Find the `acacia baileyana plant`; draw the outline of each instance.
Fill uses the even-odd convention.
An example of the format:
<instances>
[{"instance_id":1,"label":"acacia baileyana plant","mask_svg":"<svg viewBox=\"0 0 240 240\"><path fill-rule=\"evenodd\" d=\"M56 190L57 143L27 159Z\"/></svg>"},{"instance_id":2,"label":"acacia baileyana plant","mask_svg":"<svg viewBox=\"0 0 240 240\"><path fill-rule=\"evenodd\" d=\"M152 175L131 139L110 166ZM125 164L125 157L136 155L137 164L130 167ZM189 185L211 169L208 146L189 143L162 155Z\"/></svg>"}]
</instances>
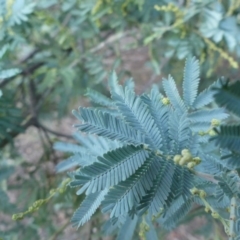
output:
<instances>
[{"instance_id":1,"label":"acacia baileyana plant","mask_svg":"<svg viewBox=\"0 0 240 240\"><path fill-rule=\"evenodd\" d=\"M223 79L218 80L207 89L198 94L199 76L199 70L198 61L194 58L189 58L186 62L182 86L183 96L181 97L174 81L171 76L163 80L164 93L160 93L157 86L153 86L149 92L137 96L134 91L134 83L129 79L123 86L119 84L115 73L110 74L109 83L112 98L108 98L90 89L87 95L100 106L93 108L80 107L74 114L81 122L77 127L81 134L75 134L75 138L81 145L68 144L59 142L55 145L56 149L75 153L70 158L60 163L57 167L58 173L76 167L75 171L69 173L71 180L69 186L79 188L77 195L85 194L86 196L72 218L73 225L79 227L89 220L96 210L100 208L102 212L109 214L109 219L103 229L109 234L118 230L118 239L132 239L136 228L140 229L139 233L140 239L158 239L156 226L172 229L183 219L196 204L204 207L206 212L223 224L226 233L231 240L240 239L240 208L239 201L240 193L239 188L240 180L239 176L240 160L240 126L221 125L230 117L226 109L240 117L240 82L230 85ZM212 107L215 98L220 107Z\"/></svg>"}]
</instances>

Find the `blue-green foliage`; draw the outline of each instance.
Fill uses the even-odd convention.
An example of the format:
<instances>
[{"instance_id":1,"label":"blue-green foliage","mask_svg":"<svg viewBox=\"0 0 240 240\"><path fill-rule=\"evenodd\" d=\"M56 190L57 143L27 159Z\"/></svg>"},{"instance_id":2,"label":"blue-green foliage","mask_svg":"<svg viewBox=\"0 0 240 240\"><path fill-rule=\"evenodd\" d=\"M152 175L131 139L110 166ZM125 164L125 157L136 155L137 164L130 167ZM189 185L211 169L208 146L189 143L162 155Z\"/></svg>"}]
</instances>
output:
<instances>
[{"instance_id":1,"label":"blue-green foliage","mask_svg":"<svg viewBox=\"0 0 240 240\"><path fill-rule=\"evenodd\" d=\"M117 237L117 240L126 239L132 239L132 238L134 234L135 229L138 221L138 217L136 216L133 218L132 218L128 216L125 221L120 230Z\"/></svg>"},{"instance_id":2,"label":"blue-green foliage","mask_svg":"<svg viewBox=\"0 0 240 240\"><path fill-rule=\"evenodd\" d=\"M76 210L72 219L73 226L77 226L78 227L82 225L90 219L100 205L100 204L104 198L107 192L107 190L102 190L104 191L99 191L88 195L85 199L81 204L79 209ZM78 220L81 218L81 221Z\"/></svg>"},{"instance_id":3,"label":"blue-green foliage","mask_svg":"<svg viewBox=\"0 0 240 240\"><path fill-rule=\"evenodd\" d=\"M234 84L230 85L227 83L224 84L224 82L221 84L223 84L221 88L214 88L216 91L214 95L216 101L220 106L224 106L230 111L234 113L240 117L240 104L239 106L240 98L240 82L238 81L237 80Z\"/></svg>"},{"instance_id":4,"label":"blue-green foliage","mask_svg":"<svg viewBox=\"0 0 240 240\"><path fill-rule=\"evenodd\" d=\"M13 99L5 93L2 95L1 89L0 92L0 144L4 144L7 138L7 141L12 142L13 138L12 133L14 136L14 132L21 132L25 129L20 125L23 119L20 109L19 109L14 106Z\"/></svg>"},{"instance_id":5,"label":"blue-green foliage","mask_svg":"<svg viewBox=\"0 0 240 240\"><path fill-rule=\"evenodd\" d=\"M80 131L98 135L109 139L122 141L137 145L143 143L144 141L144 136L138 131L127 125L123 124L122 123L119 119L104 111L84 108L80 108L79 110L82 118L84 122L87 122L85 124L77 125L76 126Z\"/></svg>"},{"instance_id":6,"label":"blue-green foliage","mask_svg":"<svg viewBox=\"0 0 240 240\"><path fill-rule=\"evenodd\" d=\"M186 201L183 197L178 197L174 202L163 217L157 220L162 225L167 229L172 229L181 218L186 215L191 208L193 200L190 198L189 197Z\"/></svg>"},{"instance_id":7,"label":"blue-green foliage","mask_svg":"<svg viewBox=\"0 0 240 240\"><path fill-rule=\"evenodd\" d=\"M185 70L184 74L183 89L184 90L183 95L184 101L187 106L191 107L193 104L196 98L198 89L199 79L199 74L198 61L189 58L186 62Z\"/></svg>"},{"instance_id":8,"label":"blue-green foliage","mask_svg":"<svg viewBox=\"0 0 240 240\"><path fill-rule=\"evenodd\" d=\"M136 147L129 145L130 146L125 146L109 152L103 155L103 157L98 157L98 161L94 162L92 165L82 168L75 176L76 181L72 181L70 185L74 186L84 185L78 192L80 194L87 189L87 193L93 193L118 184L119 182L123 181L133 174L144 162L148 157L149 153L140 146ZM138 159L138 161L135 160Z\"/></svg>"},{"instance_id":9,"label":"blue-green foliage","mask_svg":"<svg viewBox=\"0 0 240 240\"><path fill-rule=\"evenodd\" d=\"M157 174L157 170L160 165L160 162L152 157L149 157L139 169L131 176L117 185L117 186L109 191L107 196L103 203L103 211L105 212L112 208L111 215L117 217L122 214L130 211L134 207L134 203L139 203L141 199L141 195L141 191L145 191L150 190L151 186L150 182L155 178Z\"/></svg>"},{"instance_id":10,"label":"blue-green foliage","mask_svg":"<svg viewBox=\"0 0 240 240\"><path fill-rule=\"evenodd\" d=\"M110 213L110 218L105 227L114 230L120 228L119 236L126 234L132 235L135 227L142 217L150 219L154 216L158 223L169 229L173 228L191 209L193 202L204 205L201 198L192 194L191 190L194 186L206 192L206 198L215 210L221 214L220 210L230 205L231 197L239 197L239 178L233 170L233 166L220 158L227 152L216 148L213 142L208 142L211 134L215 134L214 128L217 121L226 119L228 115L223 108L208 109L206 106L213 102L213 87L219 86L219 81L215 83L211 87L198 95L199 75L199 68L196 58L189 58L186 63L183 84L183 100L178 92L174 79L170 76L163 84L167 99L154 85L149 94L145 93L140 96L135 94L132 82L120 86L115 73L111 74L109 80L111 99L101 97L97 104L103 104L103 109L81 108L74 113L81 122L76 127L85 134L77 135L80 139L81 147L76 145L59 143L55 145L57 149L74 153L72 162L71 158L58 165L58 170L62 171L80 165L80 167L71 172L72 179L70 187L81 187L76 193L81 194L85 192L87 196L72 218L74 226L83 225L92 215L99 206L103 213ZM181 160L187 148L192 160L200 158L201 162L192 166L193 162L183 163L175 161L175 157L182 154ZM238 145L237 140L225 142L218 138L216 144L222 144L226 147L230 146L229 154L232 146ZM100 96L92 91L87 94L96 102L96 96ZM149 236L155 236L151 221L148 225L150 229ZM109 107L113 110L112 114L108 111Z\"/></svg>"},{"instance_id":11,"label":"blue-green foliage","mask_svg":"<svg viewBox=\"0 0 240 240\"><path fill-rule=\"evenodd\" d=\"M223 148L227 148L230 150L239 152L240 140L240 125L237 126L220 126L219 133L220 133L215 139L216 144Z\"/></svg>"},{"instance_id":12,"label":"blue-green foliage","mask_svg":"<svg viewBox=\"0 0 240 240\"><path fill-rule=\"evenodd\" d=\"M110 150L114 149L121 146L122 145L115 141L110 141L107 139L100 137L96 138L95 136L91 135L82 136L82 135L76 133L73 137L77 142L81 144L81 146L74 144L59 142L55 143L54 147L56 150L60 150L64 152L73 153L75 154L64 161L63 161L58 164L56 168L57 172L61 172L69 169L76 166L86 166L90 164L91 164L97 160L97 156L101 156L102 155ZM88 150L91 149L91 151Z\"/></svg>"},{"instance_id":13,"label":"blue-green foliage","mask_svg":"<svg viewBox=\"0 0 240 240\"><path fill-rule=\"evenodd\" d=\"M224 196L225 195L230 198L234 197L232 196L236 196L240 197L239 188L239 184L240 180L238 176L234 174L228 174L228 176L225 172L221 177L215 177L218 181L219 179L218 186L218 194L219 198L223 198Z\"/></svg>"},{"instance_id":14,"label":"blue-green foliage","mask_svg":"<svg viewBox=\"0 0 240 240\"><path fill-rule=\"evenodd\" d=\"M229 168L235 169L240 167L240 126L239 122L240 114L240 82L238 81L230 85L229 82L221 81L221 85L217 87L214 87L214 97L219 106L224 106L228 110L233 113L237 116L237 120L235 120L230 124L226 125L226 124L221 125L220 127L215 129L218 134L212 139L216 145L223 149L223 158L226 165Z\"/></svg>"}]
</instances>

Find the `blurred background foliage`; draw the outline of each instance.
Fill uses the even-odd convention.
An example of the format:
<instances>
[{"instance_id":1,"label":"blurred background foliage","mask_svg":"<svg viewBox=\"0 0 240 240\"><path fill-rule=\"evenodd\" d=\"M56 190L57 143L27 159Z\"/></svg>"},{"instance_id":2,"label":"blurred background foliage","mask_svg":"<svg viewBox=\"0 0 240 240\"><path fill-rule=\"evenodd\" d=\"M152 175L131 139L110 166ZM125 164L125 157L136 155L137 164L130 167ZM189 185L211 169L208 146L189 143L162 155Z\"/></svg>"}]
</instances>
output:
<instances>
[{"instance_id":1,"label":"blurred background foliage","mask_svg":"<svg viewBox=\"0 0 240 240\"><path fill-rule=\"evenodd\" d=\"M175 79L179 81L186 56L195 56L200 60L202 85L207 85L221 75L235 79L239 78L240 38L240 0L234 0L67 0L0 0L0 87L1 91L0 106L0 143L1 149L0 172L0 238L5 239L101 239L100 226L103 220L97 213L95 219L78 231L68 226L72 212L81 201L71 189L65 189L62 195L60 190L51 195L50 189L59 187L66 176L62 174L56 175L54 168L59 161L69 156L55 151L52 146L57 139L71 139L71 126L74 122L69 111L79 105L90 104L83 96L87 88L96 89L107 95L106 82L108 72L112 69L117 70L120 77L134 76L137 86L137 92L145 91L152 83L158 83L161 78L171 72ZM47 199L50 197L37 213L33 213L20 222L14 223L11 219L11 214L25 210L39 199ZM205 228L197 228L198 234L212 232L202 239L221 239L221 230L214 221L207 218L201 219ZM184 235L182 239L190 239Z\"/></svg>"}]
</instances>

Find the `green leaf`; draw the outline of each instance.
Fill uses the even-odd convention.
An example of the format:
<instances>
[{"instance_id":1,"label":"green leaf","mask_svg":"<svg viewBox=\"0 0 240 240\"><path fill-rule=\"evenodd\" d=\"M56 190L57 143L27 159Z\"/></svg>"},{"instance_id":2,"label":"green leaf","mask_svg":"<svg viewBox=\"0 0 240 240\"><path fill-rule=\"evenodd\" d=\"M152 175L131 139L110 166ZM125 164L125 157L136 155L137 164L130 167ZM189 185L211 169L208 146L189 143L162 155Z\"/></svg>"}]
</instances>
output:
<instances>
[{"instance_id":1,"label":"green leaf","mask_svg":"<svg viewBox=\"0 0 240 240\"><path fill-rule=\"evenodd\" d=\"M220 130L218 130L218 132L217 136L213 137L212 140L214 140L215 144L220 147L222 148L226 148L230 150L239 152L240 148L239 149L240 143L240 125L234 126L222 125L221 127L220 125Z\"/></svg>"},{"instance_id":2,"label":"green leaf","mask_svg":"<svg viewBox=\"0 0 240 240\"><path fill-rule=\"evenodd\" d=\"M114 107L114 102L110 99L102 94L89 88L88 88L86 93L86 97L87 95L93 102L103 106L110 107Z\"/></svg>"},{"instance_id":3,"label":"green leaf","mask_svg":"<svg viewBox=\"0 0 240 240\"><path fill-rule=\"evenodd\" d=\"M180 96L174 80L170 75L168 78L163 80L163 85L165 92L171 103L177 112L181 115L185 112L187 111L186 107L183 101Z\"/></svg>"},{"instance_id":4,"label":"green leaf","mask_svg":"<svg viewBox=\"0 0 240 240\"><path fill-rule=\"evenodd\" d=\"M161 150L165 151L166 150L168 149L168 143L169 139L168 132L168 127L169 115L168 108L162 104L161 99L160 99L162 95L159 92L157 88L153 87L150 93L150 96L144 95L141 96L141 98L146 105L148 106L150 113L152 116L154 120L162 139L162 146Z\"/></svg>"},{"instance_id":5,"label":"green leaf","mask_svg":"<svg viewBox=\"0 0 240 240\"><path fill-rule=\"evenodd\" d=\"M11 69L3 70L0 70L0 79L4 79L12 77L16 75L21 72L19 69L15 68Z\"/></svg>"},{"instance_id":6,"label":"green leaf","mask_svg":"<svg viewBox=\"0 0 240 240\"><path fill-rule=\"evenodd\" d=\"M102 157L98 157L98 161L88 166L84 167L78 172L75 175L76 182L72 181L70 185L75 186L75 182L78 185L84 185L78 192L79 195L86 190L86 194L93 193L108 188L117 184L121 181L125 180L135 172L146 160L149 156L148 152L140 146L136 147L129 145L106 153Z\"/></svg>"},{"instance_id":7,"label":"green leaf","mask_svg":"<svg viewBox=\"0 0 240 240\"><path fill-rule=\"evenodd\" d=\"M79 227L86 223L96 211L100 205L106 194L108 190L107 189L99 192L89 194L83 201L78 209L75 211L71 220L73 226L75 227L75 226Z\"/></svg>"},{"instance_id":8,"label":"green leaf","mask_svg":"<svg viewBox=\"0 0 240 240\"><path fill-rule=\"evenodd\" d=\"M10 20L10 25L13 26L17 24L17 25L21 24L22 21L28 21L28 15L34 11L35 3L25 4L25 1L20 0L16 0L13 5L12 8L12 14Z\"/></svg>"},{"instance_id":9,"label":"green leaf","mask_svg":"<svg viewBox=\"0 0 240 240\"><path fill-rule=\"evenodd\" d=\"M223 106L227 108L230 111L234 113L240 117L240 81L237 81L231 85L223 85L223 86L219 88L215 88L215 92L214 97L215 100L219 106Z\"/></svg>"},{"instance_id":10,"label":"green leaf","mask_svg":"<svg viewBox=\"0 0 240 240\"><path fill-rule=\"evenodd\" d=\"M122 86L118 85L117 79L115 75L110 79L110 84L112 97L116 102L117 107L123 116L126 123L127 123L134 128L142 132L146 137L145 143L149 144L152 148L157 149L161 148L162 144L162 138L160 133L150 113L149 109L145 103L144 103L140 97L136 96L132 89L130 89L126 86L123 90Z\"/></svg>"},{"instance_id":11,"label":"green leaf","mask_svg":"<svg viewBox=\"0 0 240 240\"><path fill-rule=\"evenodd\" d=\"M191 121L196 122L208 122L210 123L212 119L216 119L221 120L225 119L229 116L228 115L223 108L214 108L216 109L206 110L202 110L194 111L194 112L189 114L188 116Z\"/></svg>"},{"instance_id":12,"label":"green leaf","mask_svg":"<svg viewBox=\"0 0 240 240\"><path fill-rule=\"evenodd\" d=\"M137 223L139 219L139 218L136 214L132 219L129 215L127 218L125 222L120 229L117 237L116 240L131 239L132 239L132 238L134 234Z\"/></svg>"},{"instance_id":13,"label":"green leaf","mask_svg":"<svg viewBox=\"0 0 240 240\"><path fill-rule=\"evenodd\" d=\"M183 90L183 97L185 104L189 107L191 107L193 104L195 100L197 95L199 82L200 81L199 74L200 76L199 64L198 59L197 61L195 57L191 58L188 58L186 62L184 71Z\"/></svg>"},{"instance_id":14,"label":"green leaf","mask_svg":"<svg viewBox=\"0 0 240 240\"><path fill-rule=\"evenodd\" d=\"M151 188L147 193L142 199L139 206L137 208L140 214L144 214L147 210L152 215L156 215L160 210L166 203L166 201L170 192L172 182L172 178L174 173L174 166L169 162L165 161L159 170L159 173L157 177L153 182L153 186Z\"/></svg>"},{"instance_id":15,"label":"green leaf","mask_svg":"<svg viewBox=\"0 0 240 240\"><path fill-rule=\"evenodd\" d=\"M163 163L156 158L150 157L144 163L136 172L127 179L110 189L103 202L103 212L107 212L111 209L110 217L118 217L127 213L138 204L143 196L146 195L147 190L148 190L152 187L153 181L156 177L158 173L158 169L160 168Z\"/></svg>"},{"instance_id":16,"label":"green leaf","mask_svg":"<svg viewBox=\"0 0 240 240\"><path fill-rule=\"evenodd\" d=\"M226 174L228 173L223 173L222 176L218 176L214 178L219 181L218 183L219 189L217 194L220 199L222 199L223 195L224 194L230 198L228 199L230 199L235 196L240 197L239 189L239 185L240 179L236 174L232 173ZM219 191L220 190L221 188L221 191ZM221 192L222 190L222 194Z\"/></svg>"},{"instance_id":17,"label":"green leaf","mask_svg":"<svg viewBox=\"0 0 240 240\"><path fill-rule=\"evenodd\" d=\"M175 200L171 207L167 209L166 214L163 218L158 221L161 224L167 229L170 230L175 227L176 227L176 225L181 219L185 217L191 208L192 206L192 201L190 198L186 200L181 196L176 200Z\"/></svg>"},{"instance_id":18,"label":"green leaf","mask_svg":"<svg viewBox=\"0 0 240 240\"><path fill-rule=\"evenodd\" d=\"M125 123L120 119L116 118L116 117L109 114L100 110L94 110L87 108L80 108L80 115L84 122L84 123L79 125L75 125L80 131L89 133L94 134L108 138L112 140L117 140L126 142L137 145L141 144L145 142L144 135L140 132L134 129Z\"/></svg>"},{"instance_id":19,"label":"green leaf","mask_svg":"<svg viewBox=\"0 0 240 240\"><path fill-rule=\"evenodd\" d=\"M183 114L180 118L179 115L175 112L177 111L173 111L170 118L168 123L169 125L168 127L169 131L168 131L170 139L171 139L172 149L175 153L180 153L181 150L185 148L189 148L190 140L191 132L189 128L190 123L188 117L187 119L187 114Z\"/></svg>"},{"instance_id":20,"label":"green leaf","mask_svg":"<svg viewBox=\"0 0 240 240\"><path fill-rule=\"evenodd\" d=\"M214 101L214 90L212 90L216 87L219 87L221 84L220 79L218 80L212 84L207 88L200 93L196 98L192 106L194 108L198 109L203 107L209 104Z\"/></svg>"}]
</instances>

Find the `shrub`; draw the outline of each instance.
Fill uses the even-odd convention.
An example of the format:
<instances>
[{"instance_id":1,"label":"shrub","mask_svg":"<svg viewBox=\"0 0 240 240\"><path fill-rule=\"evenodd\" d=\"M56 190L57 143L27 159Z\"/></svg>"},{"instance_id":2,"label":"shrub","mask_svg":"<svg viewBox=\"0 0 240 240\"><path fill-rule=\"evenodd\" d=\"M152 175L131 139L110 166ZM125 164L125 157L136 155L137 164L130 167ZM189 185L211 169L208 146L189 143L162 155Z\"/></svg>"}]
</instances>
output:
<instances>
[{"instance_id":1,"label":"shrub","mask_svg":"<svg viewBox=\"0 0 240 240\"><path fill-rule=\"evenodd\" d=\"M116 69L119 79L137 72L139 66L132 68L125 67L126 57L125 53L129 50L147 50L142 64L151 69L150 82L154 82L160 74L171 72L178 83L178 73L182 68L184 58L194 56L200 59L200 72L203 80L207 75L209 83L222 69L230 76L238 66L239 54L239 1L215 1L209 0L199 1L113 0L70 0L66 1L48 0L35 1L25 0L6 1L0 0L0 87L3 94L0 100L0 147L7 156L16 160L11 164L15 166L19 155L15 154L18 148L8 143L14 143L14 138L29 127L33 126L38 129L42 145L45 151L37 165L33 164L30 173L26 166L30 164L21 158L21 165L25 170L14 187L5 185L5 179L1 184L2 188L0 202L7 202L6 191L22 186L21 194L25 197L28 187L34 186L35 191L28 200L33 203L37 198L43 199L52 186L56 189L45 200L35 202L26 213L34 211L41 205L60 192L65 197L66 182L57 188L58 183L50 181L47 174L40 173L44 160L56 161L56 157L51 147L56 139L51 136L71 138L71 136L51 129L45 121L46 117L52 121L63 117L77 97L85 91L86 87L105 89L105 81L108 69ZM206 163L195 165L200 161L189 148L184 152L184 157L175 149L183 146L168 146L166 142L176 133L169 128L179 120L184 130L189 129L185 137L198 133L202 136L195 141L208 141L209 135L215 136L211 143L230 145L235 148L233 153L235 157L226 150L227 161L222 161L238 166L234 159L238 157L236 150L238 145L234 144L237 127L233 126L219 127L218 115L225 114L219 110L210 110L212 119L198 121L198 108L213 101L212 91L208 90L206 99L195 96L197 87L192 85L192 89L183 92L183 103L173 90L174 84L171 78L163 83L167 94L171 94L172 99L161 96L161 102L157 104L153 99L158 91L155 87L149 95L144 95L131 97L133 90L133 82L129 81L125 83L123 96L118 91L118 85L112 86L113 98L110 99L90 89L87 93L91 99L101 105L98 110L82 109L77 115L105 127L103 119L114 124L122 134L110 133L111 142L102 137L76 135L75 137L83 146L57 144L56 147L66 151L72 149L75 154L69 160L58 165L59 171L67 170L71 166L79 165L79 160L84 161L83 156L97 160L99 154L106 160L104 156L110 151L122 151L130 145L131 149L126 150L128 154L143 148L146 159L132 168L128 176L119 176L119 180L138 181L132 177L144 167L151 167L153 152L157 152L157 156L173 176L168 184L170 188L161 204L164 205L163 218L167 221L167 209L175 205L176 196L170 195L175 177L175 170L183 169L196 185L193 171ZM143 114L144 120L149 124L128 122L131 116L122 117L117 109L121 109L117 95L125 99L125 88L130 96L128 100L134 102L136 114ZM125 215L118 218L113 214L112 220L106 225L115 227L131 224L139 226L139 218L134 217L134 221L124 221ZM148 186L144 186L144 194L130 204L143 206L143 201L147 201L145 196L158 182L154 175ZM161 134L157 137L153 130L160 131L157 122L168 121L170 106L175 109L170 122L165 130L166 139ZM22 224L13 229L26 233L24 240L37 235L37 229L33 227L25 232ZM48 205L50 211L42 212L41 224L35 218L35 224L40 226L46 216L54 215L52 205ZM157 148L171 149L168 165L160 156L164 153ZM145 208L131 209L131 218L140 212L146 219L151 216L145 214ZM73 218L75 225L83 224L91 214L80 220L77 214ZM223 86L221 94L232 93L235 86ZM3 156L0 165L8 169L10 161ZM55 230L53 221L46 226L49 235ZM159 108L165 117L158 121L159 114L154 112L154 107ZM190 199L190 184L182 201ZM93 199L98 192L86 194L88 199ZM235 110L236 104L229 100L231 108ZM91 153L91 144L96 146L95 153ZM145 120L145 110L151 114ZM14 234L9 227L9 239ZM11 174L4 175L2 171L0 178L5 178ZM10 203L10 214L15 211ZM222 85L218 81L212 88ZM87 131L88 125L80 125L80 129L85 126ZM23 207L18 201L18 209ZM119 238L125 233L120 231ZM195 101L200 101L194 108ZM90 163L85 161L80 166ZM87 199L82 204L89 204ZM175 223L165 225L172 227ZM104 199L104 207L108 205ZM8 221L3 229L7 229ZM141 229L146 225L142 222ZM37 178L41 175L41 181ZM151 228L150 219L148 223Z\"/></svg>"},{"instance_id":2,"label":"shrub","mask_svg":"<svg viewBox=\"0 0 240 240\"><path fill-rule=\"evenodd\" d=\"M77 169L69 173L71 187L79 187L78 195L85 193L86 197L74 214L72 221L73 225L79 227L89 220L96 210L100 207L103 213L109 213L110 218L105 225L105 230L114 230L119 229L118 239L131 239L138 224L140 229L139 234L141 238L158 239L154 227L156 222L167 229L172 229L188 214L194 203L205 207L205 211L223 224L226 233L230 239L236 239L240 236L239 223L239 200L240 194L239 187L240 179L238 173L239 165L239 125L222 125L227 119L229 115L222 106L240 116L239 99L240 88L239 81L230 86L224 79L220 79L198 94L199 76L199 70L198 61L194 58L189 58L186 62L182 84L183 93L181 97L171 76L163 80L164 94L160 93L158 87L154 85L149 92L137 96L134 91L134 83L130 80L126 81L123 86L119 85L116 74L112 73L109 78L109 83L111 98L107 98L99 93L92 92L88 95L100 106L95 108L86 108L82 107L72 112L82 122L75 126L82 134L75 134L75 138L82 146L58 142L54 148L74 153L74 155L57 166L59 173L77 166ZM213 106L214 98L220 107Z\"/></svg>"}]
</instances>

